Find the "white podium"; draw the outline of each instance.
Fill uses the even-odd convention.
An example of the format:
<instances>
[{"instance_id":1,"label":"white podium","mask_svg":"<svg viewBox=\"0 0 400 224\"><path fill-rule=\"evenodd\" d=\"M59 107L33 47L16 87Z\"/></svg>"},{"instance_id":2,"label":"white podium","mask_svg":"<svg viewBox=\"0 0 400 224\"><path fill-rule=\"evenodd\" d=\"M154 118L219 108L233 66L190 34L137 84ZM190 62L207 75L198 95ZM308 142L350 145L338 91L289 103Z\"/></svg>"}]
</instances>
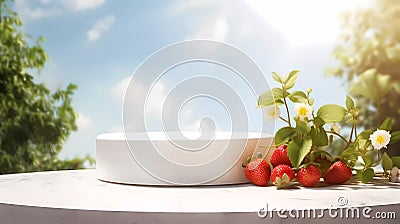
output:
<instances>
[{"instance_id":1,"label":"white podium","mask_svg":"<svg viewBox=\"0 0 400 224\"><path fill-rule=\"evenodd\" d=\"M399 223L400 213L400 184L390 183L382 180L372 184L363 184L357 183L348 185L328 186L322 186L315 188L303 188L295 185L292 189L278 190L273 186L265 187L258 187L248 184L220 186L176 187L142 186L116 184L104 182L97 179L95 170L81 170L77 171L61 171L0 175L0 223L9 224L30 223L46 224L111 223L115 224L150 223L255 223L330 223L334 222L347 223ZM298 212L297 217L291 217L298 210L309 212L316 210L318 216L324 213L323 217L306 217L300 217L302 212ZM262 208L269 211L265 218L260 218ZM357 219L355 211L360 211ZM366 217L362 212L368 212ZM333 217L335 210L337 215ZM345 213L349 213L347 219ZM334 211L332 215L328 213Z\"/></svg>"}]
</instances>

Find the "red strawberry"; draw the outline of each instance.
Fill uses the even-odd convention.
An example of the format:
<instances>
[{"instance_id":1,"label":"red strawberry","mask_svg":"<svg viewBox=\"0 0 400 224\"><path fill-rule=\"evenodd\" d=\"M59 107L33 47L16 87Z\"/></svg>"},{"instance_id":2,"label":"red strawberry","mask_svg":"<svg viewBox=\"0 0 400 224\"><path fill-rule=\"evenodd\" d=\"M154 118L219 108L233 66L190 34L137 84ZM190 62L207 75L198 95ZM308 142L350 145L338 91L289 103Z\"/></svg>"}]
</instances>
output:
<instances>
[{"instance_id":1,"label":"red strawberry","mask_svg":"<svg viewBox=\"0 0 400 224\"><path fill-rule=\"evenodd\" d=\"M292 180L295 178L295 173L291 167L287 165L283 164L280 164L273 169L271 175L271 180L273 184L277 186L278 189L286 187L290 185Z\"/></svg>"},{"instance_id":2,"label":"red strawberry","mask_svg":"<svg viewBox=\"0 0 400 224\"><path fill-rule=\"evenodd\" d=\"M347 182L352 176L352 172L350 168L343 162L342 161L338 161L334 163L333 163L329 169L327 171L324 177L324 182L328 184L341 184Z\"/></svg>"},{"instance_id":3,"label":"red strawberry","mask_svg":"<svg viewBox=\"0 0 400 224\"><path fill-rule=\"evenodd\" d=\"M249 181L258 186L264 186L268 184L270 178L271 170L270 166L266 161L266 160L259 158L249 162L246 166L245 171L245 175Z\"/></svg>"},{"instance_id":4,"label":"red strawberry","mask_svg":"<svg viewBox=\"0 0 400 224\"><path fill-rule=\"evenodd\" d=\"M321 173L319 169L316 166L312 165L308 165L308 166L301 168L297 173L297 179L298 181L302 186L309 187L315 186L319 181L321 177Z\"/></svg>"},{"instance_id":5,"label":"red strawberry","mask_svg":"<svg viewBox=\"0 0 400 224\"><path fill-rule=\"evenodd\" d=\"M280 164L284 164L290 166L292 166L291 162L288 156L287 150L287 146L285 145L281 145L275 149L270 158L270 162L274 167L280 165Z\"/></svg>"}]
</instances>

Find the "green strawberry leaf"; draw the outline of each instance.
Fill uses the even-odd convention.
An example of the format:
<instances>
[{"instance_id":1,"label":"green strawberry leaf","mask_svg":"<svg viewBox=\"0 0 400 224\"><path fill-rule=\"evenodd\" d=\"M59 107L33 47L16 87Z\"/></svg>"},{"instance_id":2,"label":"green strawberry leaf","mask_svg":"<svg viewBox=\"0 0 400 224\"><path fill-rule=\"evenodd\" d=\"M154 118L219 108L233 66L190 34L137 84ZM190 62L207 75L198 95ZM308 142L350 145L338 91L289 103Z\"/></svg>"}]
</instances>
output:
<instances>
[{"instance_id":1,"label":"green strawberry leaf","mask_svg":"<svg viewBox=\"0 0 400 224\"><path fill-rule=\"evenodd\" d=\"M295 168L298 168L305 157L309 152L312 146L312 141L313 140L305 138L307 139L302 139L302 141L300 141L300 144L296 143L296 141L291 141L288 145L287 149L289 158L292 164Z\"/></svg>"},{"instance_id":2,"label":"green strawberry leaf","mask_svg":"<svg viewBox=\"0 0 400 224\"><path fill-rule=\"evenodd\" d=\"M369 140L365 139L360 139L357 141L357 145L356 143L357 148L362 150L366 150L370 143L369 144Z\"/></svg>"},{"instance_id":3,"label":"green strawberry leaf","mask_svg":"<svg viewBox=\"0 0 400 224\"><path fill-rule=\"evenodd\" d=\"M374 170L371 168L367 168L369 169L362 170L358 170L357 172L357 176L360 180L363 183L367 183L373 180L374 174Z\"/></svg>"},{"instance_id":4,"label":"green strawberry leaf","mask_svg":"<svg viewBox=\"0 0 400 224\"><path fill-rule=\"evenodd\" d=\"M276 104L283 104L283 103L282 99L289 96L290 94L290 93L280 88L274 88L272 89L267 91L259 96L258 101L258 108L270 106Z\"/></svg>"},{"instance_id":5,"label":"green strawberry leaf","mask_svg":"<svg viewBox=\"0 0 400 224\"><path fill-rule=\"evenodd\" d=\"M358 158L361 154L360 152L355 149L354 145L350 145L349 147L341 152L340 156L346 160L353 161L351 162L356 162Z\"/></svg>"},{"instance_id":6,"label":"green strawberry leaf","mask_svg":"<svg viewBox=\"0 0 400 224\"><path fill-rule=\"evenodd\" d=\"M296 133L296 129L292 127L283 127L277 131L275 135L275 139L274 140L276 145L280 145L286 142Z\"/></svg>"},{"instance_id":7,"label":"green strawberry leaf","mask_svg":"<svg viewBox=\"0 0 400 224\"><path fill-rule=\"evenodd\" d=\"M301 120L297 120L299 121L296 121L296 129L299 133L304 134L304 135L309 133L311 130L311 128L309 124L307 124L309 123Z\"/></svg>"},{"instance_id":8,"label":"green strawberry leaf","mask_svg":"<svg viewBox=\"0 0 400 224\"><path fill-rule=\"evenodd\" d=\"M393 165L393 161L392 160L388 155L386 152L382 155L382 167L384 170L388 170L392 169Z\"/></svg>"},{"instance_id":9,"label":"green strawberry leaf","mask_svg":"<svg viewBox=\"0 0 400 224\"><path fill-rule=\"evenodd\" d=\"M354 102L352 98L348 95L346 97L346 105L347 111L349 111L353 109L354 107Z\"/></svg>"},{"instance_id":10,"label":"green strawberry leaf","mask_svg":"<svg viewBox=\"0 0 400 224\"><path fill-rule=\"evenodd\" d=\"M301 91L295 91L293 92L289 95L289 99L294 103L307 103L307 97L305 93Z\"/></svg>"},{"instance_id":11,"label":"green strawberry leaf","mask_svg":"<svg viewBox=\"0 0 400 224\"><path fill-rule=\"evenodd\" d=\"M269 90L259 96L258 101L258 107L265 107L270 106L275 104L275 99L273 94L271 90Z\"/></svg>"},{"instance_id":12,"label":"green strawberry leaf","mask_svg":"<svg viewBox=\"0 0 400 224\"><path fill-rule=\"evenodd\" d=\"M320 157L323 159L326 159L332 162L334 161L334 157L328 152L323 150L318 150L320 149L316 150L315 150L310 153L310 160L313 161L317 158Z\"/></svg>"},{"instance_id":13,"label":"green strawberry leaf","mask_svg":"<svg viewBox=\"0 0 400 224\"><path fill-rule=\"evenodd\" d=\"M326 123L325 122L322 118L319 117L315 117L313 121L314 125L317 126L322 126Z\"/></svg>"},{"instance_id":14,"label":"green strawberry leaf","mask_svg":"<svg viewBox=\"0 0 400 224\"><path fill-rule=\"evenodd\" d=\"M298 70L294 70L292 71L286 76L284 80L285 88L288 90L294 87L295 84L298 76L299 72Z\"/></svg>"},{"instance_id":15,"label":"green strawberry leaf","mask_svg":"<svg viewBox=\"0 0 400 224\"><path fill-rule=\"evenodd\" d=\"M359 156L355 162L353 166L353 169L358 170L364 170L366 168L365 165L365 164L362 158Z\"/></svg>"},{"instance_id":16,"label":"green strawberry leaf","mask_svg":"<svg viewBox=\"0 0 400 224\"><path fill-rule=\"evenodd\" d=\"M380 126L379 129L382 130L390 131L392 128L393 124L393 120L392 118L388 118L384 120Z\"/></svg>"},{"instance_id":17,"label":"green strawberry leaf","mask_svg":"<svg viewBox=\"0 0 400 224\"><path fill-rule=\"evenodd\" d=\"M342 121L346 114L346 109L338 105L333 104L330 104L320 107L317 113L317 116L324 120L327 123L334 123Z\"/></svg>"},{"instance_id":18,"label":"green strawberry leaf","mask_svg":"<svg viewBox=\"0 0 400 224\"><path fill-rule=\"evenodd\" d=\"M365 130L363 131L359 134L358 135L356 139L357 142L359 140L362 139L368 140L371 134L372 134L372 130Z\"/></svg>"},{"instance_id":19,"label":"green strawberry leaf","mask_svg":"<svg viewBox=\"0 0 400 224\"><path fill-rule=\"evenodd\" d=\"M289 92L282 90L284 89L278 88L274 88L273 87L272 92L274 99L281 99L289 96L290 94Z\"/></svg>"},{"instance_id":20,"label":"green strawberry leaf","mask_svg":"<svg viewBox=\"0 0 400 224\"><path fill-rule=\"evenodd\" d=\"M276 81L281 84L283 84L283 79L280 75L275 72L272 72L272 78Z\"/></svg>"},{"instance_id":21,"label":"green strawberry leaf","mask_svg":"<svg viewBox=\"0 0 400 224\"><path fill-rule=\"evenodd\" d=\"M363 162L364 160L364 165L366 168L369 167L373 164L373 158L371 156L365 155L363 157L362 155Z\"/></svg>"},{"instance_id":22,"label":"green strawberry leaf","mask_svg":"<svg viewBox=\"0 0 400 224\"><path fill-rule=\"evenodd\" d=\"M326 132L323 127L316 128L312 127L310 134L310 135L312 139L313 145L318 146L323 146L328 145L328 137L326 133Z\"/></svg>"},{"instance_id":23,"label":"green strawberry leaf","mask_svg":"<svg viewBox=\"0 0 400 224\"><path fill-rule=\"evenodd\" d=\"M394 156L391 158L393 163L393 167L395 167L395 166L399 168L400 168L400 156Z\"/></svg>"},{"instance_id":24,"label":"green strawberry leaf","mask_svg":"<svg viewBox=\"0 0 400 224\"><path fill-rule=\"evenodd\" d=\"M393 144L399 142L400 140L400 131L396 131L389 134L391 134L390 143L388 144Z\"/></svg>"}]
</instances>

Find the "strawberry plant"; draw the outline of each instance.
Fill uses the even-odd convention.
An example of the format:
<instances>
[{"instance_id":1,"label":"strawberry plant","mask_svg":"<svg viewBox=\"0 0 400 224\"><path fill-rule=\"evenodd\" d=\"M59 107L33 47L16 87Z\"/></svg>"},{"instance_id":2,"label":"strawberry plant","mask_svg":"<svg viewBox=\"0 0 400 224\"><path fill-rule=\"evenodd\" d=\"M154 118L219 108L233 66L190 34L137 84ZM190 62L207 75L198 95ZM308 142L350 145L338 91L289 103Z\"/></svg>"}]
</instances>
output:
<instances>
[{"instance_id":1,"label":"strawberry plant","mask_svg":"<svg viewBox=\"0 0 400 224\"><path fill-rule=\"evenodd\" d=\"M305 91L293 90L300 71L295 70L284 76L272 72L272 78L280 85L261 95L258 100L258 107L267 107L267 114L283 121L286 125L276 131L274 138L278 156L271 158L271 164L277 160L276 164L283 163L290 165L302 174L315 173L314 180L304 185L314 185L318 175L314 168L303 168L310 164L318 168L326 183L331 184L339 184L344 183L350 179L353 171L361 182L365 183L373 181L373 177L379 174L372 169L381 163L384 172L380 175L389 178L396 176L400 165L400 158L390 156L384 151L387 145L397 143L400 139L400 131L392 131L393 120L389 117L374 129L361 130L356 126L360 121L360 109L350 96L346 96L345 106L330 104L324 105L318 108L314 108L315 99L311 96L312 88ZM334 147L333 141L343 141L344 146L340 149L338 154L332 155L328 149ZM339 123L348 123L352 127L348 135L341 134ZM290 163L284 161L284 155L286 150ZM281 106L286 114L281 116ZM309 173L308 170L315 170Z\"/></svg>"}]
</instances>

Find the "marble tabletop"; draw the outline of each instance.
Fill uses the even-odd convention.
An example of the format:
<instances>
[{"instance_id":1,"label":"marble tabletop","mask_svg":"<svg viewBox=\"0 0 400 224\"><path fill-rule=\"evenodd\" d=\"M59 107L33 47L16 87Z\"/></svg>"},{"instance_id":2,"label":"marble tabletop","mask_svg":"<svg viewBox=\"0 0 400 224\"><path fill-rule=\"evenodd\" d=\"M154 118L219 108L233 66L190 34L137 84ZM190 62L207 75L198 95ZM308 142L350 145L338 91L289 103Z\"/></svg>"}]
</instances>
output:
<instances>
[{"instance_id":1,"label":"marble tabletop","mask_svg":"<svg viewBox=\"0 0 400 224\"><path fill-rule=\"evenodd\" d=\"M0 175L0 223L129 223L266 223L268 218L268 223L323 223L338 219L342 222L355 223L365 223L366 219L374 219L379 222L386 223L397 223L400 216L400 184L377 179L373 184L354 183L345 185L327 186L321 184L314 188L305 188L294 185L291 189L277 190L274 186L258 187L249 184L217 186L181 187L139 186L108 183L97 179L95 170L76 170L74 171L61 171ZM325 213L324 217L295 217L293 211L308 211L314 210ZM360 211L359 217L340 217L340 214L334 217L330 214L331 210L349 212ZM362 214L364 208L371 209L366 216Z\"/></svg>"}]
</instances>

